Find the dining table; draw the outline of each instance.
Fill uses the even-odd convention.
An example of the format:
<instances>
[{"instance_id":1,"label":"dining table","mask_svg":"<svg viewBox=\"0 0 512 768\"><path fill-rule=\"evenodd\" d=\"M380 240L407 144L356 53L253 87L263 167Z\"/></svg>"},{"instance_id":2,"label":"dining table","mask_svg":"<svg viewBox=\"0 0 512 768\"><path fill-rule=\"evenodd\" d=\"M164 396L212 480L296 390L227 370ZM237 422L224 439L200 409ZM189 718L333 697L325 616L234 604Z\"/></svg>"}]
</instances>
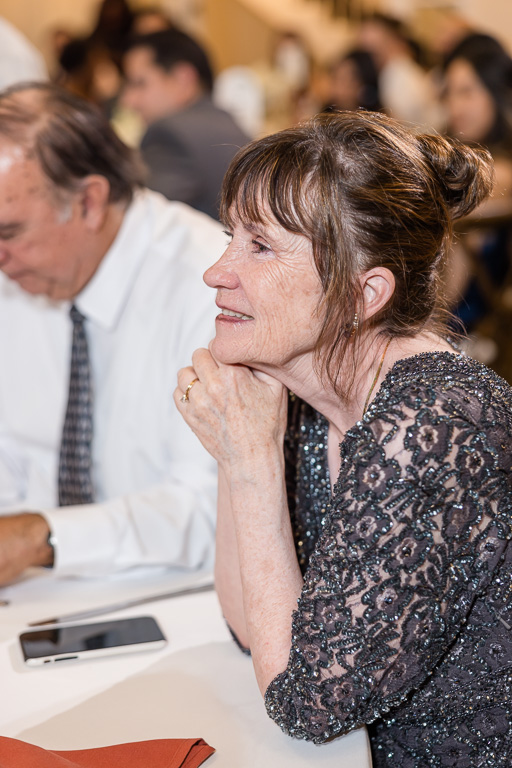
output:
<instances>
[{"instance_id":1,"label":"dining table","mask_svg":"<svg viewBox=\"0 0 512 768\"><path fill-rule=\"evenodd\" d=\"M249 655L243 654L233 640L223 618L210 573L187 574L179 571L140 570L96 579L57 578L51 570L32 569L15 583L0 589L0 735L16 738L50 750L74 750L162 738L203 738L216 750L204 765L213 768L371 768L371 757L366 729L361 728L321 745L288 737L268 718ZM150 615L156 619L168 641L163 649L31 667L24 663L18 636L32 625L78 612L89 612L89 617L79 621L102 621L110 619Z\"/></svg>"}]
</instances>

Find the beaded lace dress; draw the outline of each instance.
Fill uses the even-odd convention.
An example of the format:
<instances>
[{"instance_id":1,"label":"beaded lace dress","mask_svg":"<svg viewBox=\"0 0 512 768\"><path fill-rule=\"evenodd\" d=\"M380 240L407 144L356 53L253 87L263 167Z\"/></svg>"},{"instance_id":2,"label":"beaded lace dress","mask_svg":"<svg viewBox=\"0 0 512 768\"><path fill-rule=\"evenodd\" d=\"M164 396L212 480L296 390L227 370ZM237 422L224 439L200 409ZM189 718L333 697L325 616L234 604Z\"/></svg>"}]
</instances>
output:
<instances>
[{"instance_id":1,"label":"beaded lace dress","mask_svg":"<svg viewBox=\"0 0 512 768\"><path fill-rule=\"evenodd\" d=\"M267 712L288 734L319 743L364 724L368 725L374 768L445 768L498 768L512 765L512 549L509 545L512 521L512 389L491 371L469 358L453 353L425 353L395 363L363 419L348 431L341 446L341 470L331 496L327 462L327 423L299 399L290 404L290 428L286 439L287 485L297 551L305 582L292 623L292 646L287 669L273 680L266 691Z\"/></svg>"}]
</instances>

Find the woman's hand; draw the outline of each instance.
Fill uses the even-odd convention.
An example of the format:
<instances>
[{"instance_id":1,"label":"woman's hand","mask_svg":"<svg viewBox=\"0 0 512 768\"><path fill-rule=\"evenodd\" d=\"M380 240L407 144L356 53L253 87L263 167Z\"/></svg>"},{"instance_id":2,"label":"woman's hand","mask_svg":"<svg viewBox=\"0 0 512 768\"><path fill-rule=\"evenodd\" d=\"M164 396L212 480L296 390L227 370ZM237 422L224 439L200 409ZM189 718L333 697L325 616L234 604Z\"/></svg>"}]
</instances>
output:
<instances>
[{"instance_id":1,"label":"woman's hand","mask_svg":"<svg viewBox=\"0 0 512 768\"><path fill-rule=\"evenodd\" d=\"M216 361L209 350L199 348L193 355L192 366L181 369L178 375L178 385L174 393L174 400L185 420L209 452L226 470L247 460L252 463L272 446L282 446L287 416L287 399L285 386L272 377L244 366L220 364ZM187 402L183 402L182 398L188 386L194 379L198 379L189 390Z\"/></svg>"}]
</instances>

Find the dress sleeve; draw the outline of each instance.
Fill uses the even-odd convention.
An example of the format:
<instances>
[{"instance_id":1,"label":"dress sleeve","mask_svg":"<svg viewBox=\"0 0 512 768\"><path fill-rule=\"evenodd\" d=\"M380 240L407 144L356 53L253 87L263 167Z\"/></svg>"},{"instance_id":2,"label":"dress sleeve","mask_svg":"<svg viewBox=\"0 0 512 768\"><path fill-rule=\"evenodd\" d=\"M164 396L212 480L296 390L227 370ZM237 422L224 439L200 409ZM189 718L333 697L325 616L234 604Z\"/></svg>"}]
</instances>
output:
<instances>
[{"instance_id":1,"label":"dress sleeve","mask_svg":"<svg viewBox=\"0 0 512 768\"><path fill-rule=\"evenodd\" d=\"M456 638L476 597L485 589L503 553L510 530L510 493L507 474L492 436L480 430L470 417L437 399L418 407L407 401L393 412L378 413L355 426L341 445L341 471L333 495L329 519L306 572L303 590L292 620L292 645L287 669L270 683L265 697L268 714L290 735L319 743L374 720L402 702L408 694L422 684Z\"/></svg>"}]
</instances>

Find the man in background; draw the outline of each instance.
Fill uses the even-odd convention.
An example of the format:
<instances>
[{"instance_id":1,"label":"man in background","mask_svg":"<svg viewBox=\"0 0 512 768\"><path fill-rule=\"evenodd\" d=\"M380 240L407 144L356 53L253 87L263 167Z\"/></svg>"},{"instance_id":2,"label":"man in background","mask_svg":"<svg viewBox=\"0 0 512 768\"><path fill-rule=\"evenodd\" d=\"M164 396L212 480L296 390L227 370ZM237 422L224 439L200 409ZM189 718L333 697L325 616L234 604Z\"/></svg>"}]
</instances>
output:
<instances>
[{"instance_id":1,"label":"man in background","mask_svg":"<svg viewBox=\"0 0 512 768\"><path fill-rule=\"evenodd\" d=\"M172 398L178 369L189 362L194 348L207 345L213 335L214 301L202 280L202 272L219 257L226 244L219 224L192 209L144 189L137 156L117 138L97 108L48 84L13 88L0 95L0 495L0 584L12 580L28 566L53 565L57 575L98 575L143 565L176 566L193 569L212 564L217 474L213 462L176 412Z\"/></svg>"},{"instance_id":2,"label":"man in background","mask_svg":"<svg viewBox=\"0 0 512 768\"><path fill-rule=\"evenodd\" d=\"M123 103L141 116L147 127L140 146L143 159L149 170L148 187L162 193L169 199L185 202L215 218L218 216L218 198L223 177L231 160L241 146L247 143L248 139L229 114L214 105L211 98L213 75L206 53L197 42L179 30L169 29L134 39L129 45L123 59L125 82Z\"/></svg>"}]
</instances>

